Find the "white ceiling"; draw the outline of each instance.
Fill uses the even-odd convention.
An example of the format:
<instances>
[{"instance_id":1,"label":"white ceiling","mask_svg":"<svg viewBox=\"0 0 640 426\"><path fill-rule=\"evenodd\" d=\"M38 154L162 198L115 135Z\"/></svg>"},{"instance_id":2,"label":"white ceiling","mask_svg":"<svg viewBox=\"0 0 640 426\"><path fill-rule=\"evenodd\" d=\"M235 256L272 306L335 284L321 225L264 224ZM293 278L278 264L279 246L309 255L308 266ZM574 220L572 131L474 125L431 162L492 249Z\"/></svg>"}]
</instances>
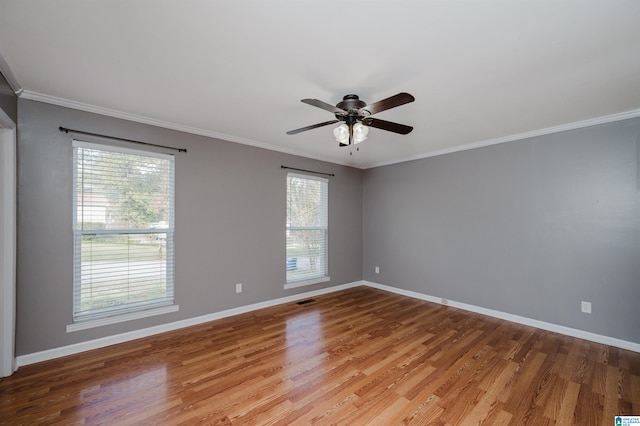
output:
<instances>
[{"instance_id":1,"label":"white ceiling","mask_svg":"<svg viewBox=\"0 0 640 426\"><path fill-rule=\"evenodd\" d=\"M561 1L555 0L520 1L286 0L116 0L112 1L62 0L0 0L0 53L26 97L76 107L363 168L512 139L513 135L532 134L594 122L605 116L640 116L640 0ZM369 104L400 92L410 92L417 101L379 114L375 117L414 126L414 131L406 137L374 128L358 151L337 146L330 126L288 137L285 131L333 119L330 113L299 102L303 98L316 98L335 105L345 94L356 93Z\"/></svg>"}]
</instances>

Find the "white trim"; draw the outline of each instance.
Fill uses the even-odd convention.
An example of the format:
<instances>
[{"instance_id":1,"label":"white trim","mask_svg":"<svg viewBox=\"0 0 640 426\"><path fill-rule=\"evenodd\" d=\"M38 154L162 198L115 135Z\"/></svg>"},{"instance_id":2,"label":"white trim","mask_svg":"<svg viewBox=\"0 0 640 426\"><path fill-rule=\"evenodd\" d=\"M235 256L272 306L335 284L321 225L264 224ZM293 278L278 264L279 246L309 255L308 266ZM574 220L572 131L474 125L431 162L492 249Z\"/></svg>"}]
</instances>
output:
<instances>
[{"instance_id":1,"label":"white trim","mask_svg":"<svg viewBox=\"0 0 640 426\"><path fill-rule=\"evenodd\" d=\"M16 358L16 366L19 367L108 346L208 322L282 304L356 287L363 285L397 294L441 304L441 299L437 297L367 281L356 281L345 284L271 300L250 305L238 307L210 314L134 331L34 353L21 355ZM633 351L640 352L640 344L545 322L449 300L448 306L550 331L595 342Z\"/></svg>"},{"instance_id":2,"label":"white trim","mask_svg":"<svg viewBox=\"0 0 640 426\"><path fill-rule=\"evenodd\" d=\"M571 130L628 119L640 117L640 109L632 110L555 126L516 134L472 143L455 147L443 149L387 161L383 161L364 165L356 165L345 162L339 162L334 159L319 156L296 150L212 131L183 125L84 103L30 91L20 89L19 96L24 99L37 101L126 120L213 138L219 139L283 153L294 155L361 169L366 169L410 161L488 146L504 143Z\"/></svg>"},{"instance_id":3,"label":"white trim","mask_svg":"<svg viewBox=\"0 0 640 426\"><path fill-rule=\"evenodd\" d=\"M321 283L330 281L330 277L328 276L324 276L326 277L320 277L318 278L299 281L288 283L284 285L284 289L291 289Z\"/></svg>"},{"instance_id":4,"label":"white trim","mask_svg":"<svg viewBox=\"0 0 640 426\"><path fill-rule=\"evenodd\" d=\"M452 307L493 317L565 335L624 349L640 353L640 343L636 343L598 334L529 318L477 306L450 300L447 300L446 305ZM439 304L443 304L441 298L416 292L367 281L363 281L363 284L371 287L405 296L423 300Z\"/></svg>"},{"instance_id":5,"label":"white trim","mask_svg":"<svg viewBox=\"0 0 640 426\"><path fill-rule=\"evenodd\" d=\"M68 333L93 328L144 318L179 311L179 305L171 305L167 306L139 311L116 316L81 322L70 324L66 326L66 332Z\"/></svg>"},{"instance_id":6,"label":"white trim","mask_svg":"<svg viewBox=\"0 0 640 426\"><path fill-rule=\"evenodd\" d=\"M161 325L111 336L29 354L17 356L16 363L19 367L91 350L150 336L228 317L299 300L343 290L363 285L361 281L354 282L276 299L245 306L230 309L214 313Z\"/></svg>"},{"instance_id":7,"label":"white trim","mask_svg":"<svg viewBox=\"0 0 640 426\"><path fill-rule=\"evenodd\" d=\"M175 156L162 153L150 152L128 148L108 146L80 140L73 138L73 220L72 225L74 240L73 312L73 323L67 326L67 333L80 330L118 323L177 311L179 307L174 304L174 276L173 272L174 262L174 200ZM151 158L160 159L165 167L163 176L168 177L168 198L169 218L168 227L157 229L130 229L86 230L78 226L78 213L85 205L85 201L81 199L85 189L78 179L78 174L85 160L82 155L85 149L103 152L113 152L145 160ZM155 299L140 300L133 303L129 302L119 306L104 307L96 309L92 295L89 295L88 305L83 307L82 301L84 293L82 288L85 278L95 278L94 268L90 267L85 271L85 262L89 266L94 265L95 258L91 257L88 262L80 261L83 253L82 240L86 234L108 235L128 235L165 234L165 249L166 259L155 266L146 266L159 273L158 266L163 266L162 276L165 280L165 295L156 295ZM115 271L107 265L101 271L111 271L111 278L125 279L123 275L127 271ZM108 168L109 172L118 171L121 165L113 165L108 162L100 166ZM120 183L127 183L127 177ZM145 283L140 283L140 288L144 287ZM128 258L124 263L132 261ZM118 284L115 288L122 287Z\"/></svg>"},{"instance_id":8,"label":"white trim","mask_svg":"<svg viewBox=\"0 0 640 426\"><path fill-rule=\"evenodd\" d=\"M481 141L459 146L434 151L430 152L388 161L384 161L370 164L361 168L365 169L389 165L452 153L490 146L530 138L572 130L634 118L640 117L640 109L633 110L580 121L536 130L507 136Z\"/></svg>"},{"instance_id":9,"label":"white trim","mask_svg":"<svg viewBox=\"0 0 640 426\"><path fill-rule=\"evenodd\" d=\"M10 376L17 368L15 354L15 341L16 255L16 139L15 123L0 109L0 213L0 294L2 295L0 309L0 377Z\"/></svg>"},{"instance_id":10,"label":"white trim","mask_svg":"<svg viewBox=\"0 0 640 426\"><path fill-rule=\"evenodd\" d=\"M21 92L20 97L24 99L37 101L78 110L145 124L192 134L243 144L269 150L313 159L353 167L353 165L345 162L337 162L333 159L327 158L320 156L313 156L308 153L275 145L265 143L230 135L193 127L147 117L75 101L30 91L26 90Z\"/></svg>"}]
</instances>

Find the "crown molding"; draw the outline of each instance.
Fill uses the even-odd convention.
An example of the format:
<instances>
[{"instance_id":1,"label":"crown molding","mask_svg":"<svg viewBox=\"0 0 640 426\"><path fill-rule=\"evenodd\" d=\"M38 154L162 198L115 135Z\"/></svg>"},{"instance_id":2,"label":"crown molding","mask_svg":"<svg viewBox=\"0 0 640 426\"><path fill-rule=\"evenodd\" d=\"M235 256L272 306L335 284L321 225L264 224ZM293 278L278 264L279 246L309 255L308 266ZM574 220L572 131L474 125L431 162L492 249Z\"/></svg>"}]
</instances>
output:
<instances>
[{"instance_id":1,"label":"crown molding","mask_svg":"<svg viewBox=\"0 0 640 426\"><path fill-rule=\"evenodd\" d=\"M637 109L609 115L546 128L477 142L450 148L438 150L394 160L375 163L363 167L364 169L378 167L442 155L479 148L541 136L603 124L634 118L640 117L640 109Z\"/></svg>"},{"instance_id":2,"label":"crown molding","mask_svg":"<svg viewBox=\"0 0 640 426\"><path fill-rule=\"evenodd\" d=\"M22 90L19 95L21 99L31 100L64 107L111 117L154 126L178 131L251 146L259 148L283 153L351 167L355 167L351 164L337 162L333 159L319 157L303 152L279 146L230 135L156 119L89 104L26 90Z\"/></svg>"},{"instance_id":3,"label":"crown molding","mask_svg":"<svg viewBox=\"0 0 640 426\"><path fill-rule=\"evenodd\" d=\"M390 165L437 156L510 142L603 124L640 117L640 109L632 110L546 128L506 136L424 153L392 160L360 165L337 161L333 159L316 156L300 151L230 135L156 119L57 97L30 91L20 88L19 97L24 99L37 101L83 111L178 131L222 140L288 154L355 168L366 169ZM2 66L3 61L0 55L0 71L3 71Z\"/></svg>"}]
</instances>

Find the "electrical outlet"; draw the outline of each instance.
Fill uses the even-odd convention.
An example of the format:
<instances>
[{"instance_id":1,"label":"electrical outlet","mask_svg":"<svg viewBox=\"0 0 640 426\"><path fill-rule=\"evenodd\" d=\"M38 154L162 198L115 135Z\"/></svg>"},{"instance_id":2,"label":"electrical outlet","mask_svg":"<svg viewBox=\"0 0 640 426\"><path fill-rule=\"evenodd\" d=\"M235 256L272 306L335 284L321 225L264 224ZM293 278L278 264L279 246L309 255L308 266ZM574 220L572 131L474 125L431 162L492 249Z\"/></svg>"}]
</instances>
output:
<instances>
[{"instance_id":1,"label":"electrical outlet","mask_svg":"<svg viewBox=\"0 0 640 426\"><path fill-rule=\"evenodd\" d=\"M242 285L241 283L237 283L236 286L236 293L241 293L242 291Z\"/></svg>"},{"instance_id":2,"label":"electrical outlet","mask_svg":"<svg viewBox=\"0 0 640 426\"><path fill-rule=\"evenodd\" d=\"M591 314L592 310L591 309L591 304L590 302L582 301L581 304L581 312Z\"/></svg>"},{"instance_id":3,"label":"electrical outlet","mask_svg":"<svg viewBox=\"0 0 640 426\"><path fill-rule=\"evenodd\" d=\"M376 266L375 269L375 273L378 274L380 273L380 269L379 266Z\"/></svg>"}]
</instances>

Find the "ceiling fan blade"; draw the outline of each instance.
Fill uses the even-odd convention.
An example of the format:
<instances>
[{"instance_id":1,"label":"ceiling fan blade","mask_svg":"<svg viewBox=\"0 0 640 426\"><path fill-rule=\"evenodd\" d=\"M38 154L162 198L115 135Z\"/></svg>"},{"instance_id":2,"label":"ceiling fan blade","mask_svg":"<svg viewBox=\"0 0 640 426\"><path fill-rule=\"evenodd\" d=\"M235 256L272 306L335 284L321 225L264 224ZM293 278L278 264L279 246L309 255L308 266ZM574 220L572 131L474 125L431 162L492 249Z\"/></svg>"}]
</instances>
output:
<instances>
[{"instance_id":1,"label":"ceiling fan blade","mask_svg":"<svg viewBox=\"0 0 640 426\"><path fill-rule=\"evenodd\" d=\"M369 112L369 116L380 112L386 110L406 104L415 101L415 98L411 94L403 92L382 100L369 105L367 105L359 109L359 112L364 110Z\"/></svg>"},{"instance_id":2,"label":"ceiling fan blade","mask_svg":"<svg viewBox=\"0 0 640 426\"><path fill-rule=\"evenodd\" d=\"M285 132L289 135L292 135L309 130L310 130L321 127L339 122L339 120L332 120L330 121L329 121L312 125L297 129Z\"/></svg>"},{"instance_id":3,"label":"ceiling fan blade","mask_svg":"<svg viewBox=\"0 0 640 426\"><path fill-rule=\"evenodd\" d=\"M335 106L319 100L315 99L302 99L301 102L326 110L335 114L346 115L347 111L344 110Z\"/></svg>"},{"instance_id":4,"label":"ceiling fan blade","mask_svg":"<svg viewBox=\"0 0 640 426\"><path fill-rule=\"evenodd\" d=\"M364 121L366 125L388 131L405 135L409 133L413 130L413 127L397 123L387 121L374 118L370 118Z\"/></svg>"}]
</instances>

